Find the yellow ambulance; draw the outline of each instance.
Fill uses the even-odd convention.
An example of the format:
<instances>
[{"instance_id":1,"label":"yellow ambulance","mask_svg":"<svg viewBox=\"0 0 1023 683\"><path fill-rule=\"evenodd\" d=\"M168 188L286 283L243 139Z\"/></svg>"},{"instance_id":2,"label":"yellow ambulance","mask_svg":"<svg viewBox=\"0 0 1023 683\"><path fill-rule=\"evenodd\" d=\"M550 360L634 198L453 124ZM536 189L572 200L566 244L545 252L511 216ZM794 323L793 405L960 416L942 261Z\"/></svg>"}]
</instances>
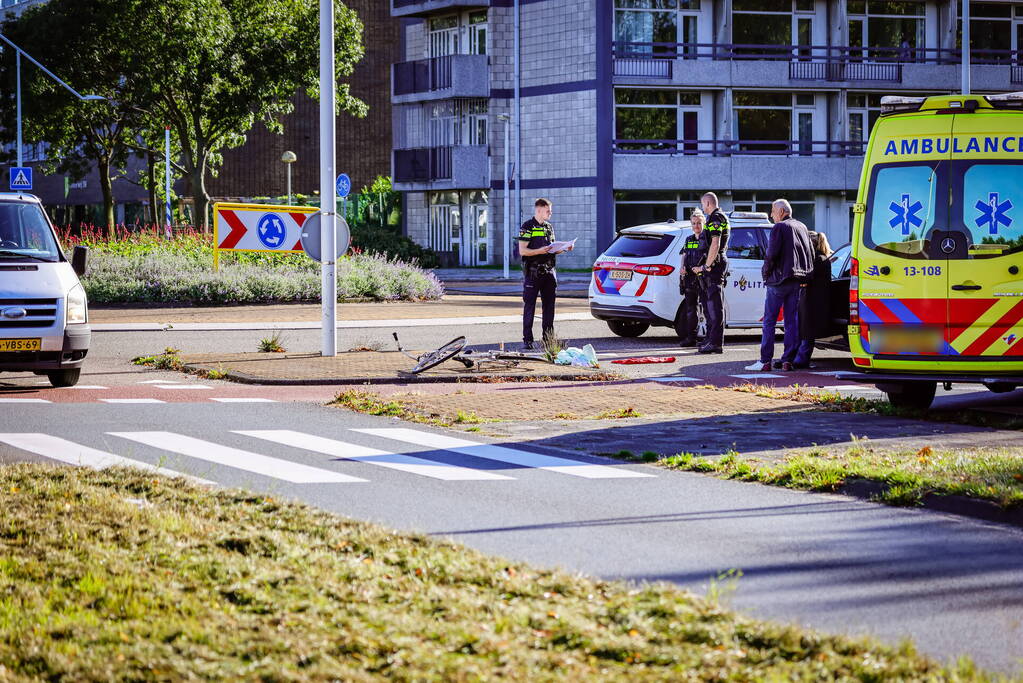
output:
<instances>
[{"instance_id":1,"label":"yellow ambulance","mask_svg":"<svg viewBox=\"0 0 1023 683\"><path fill-rule=\"evenodd\" d=\"M924 408L931 404L938 384L979 383L996 392L1009 391L1023 384L1023 92L999 95L965 95L882 98L882 112L870 135L854 214L848 328L851 356L857 372L844 375L846 379L872 383L887 394L893 405Z\"/></svg>"}]
</instances>

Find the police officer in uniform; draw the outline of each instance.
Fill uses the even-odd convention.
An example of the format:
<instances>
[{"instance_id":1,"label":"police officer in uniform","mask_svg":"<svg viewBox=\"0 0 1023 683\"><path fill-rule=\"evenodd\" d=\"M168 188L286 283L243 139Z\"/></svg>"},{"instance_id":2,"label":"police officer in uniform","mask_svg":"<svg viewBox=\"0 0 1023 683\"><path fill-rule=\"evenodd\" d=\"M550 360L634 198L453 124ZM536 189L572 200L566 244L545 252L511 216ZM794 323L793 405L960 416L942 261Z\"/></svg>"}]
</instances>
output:
<instances>
[{"instance_id":1,"label":"police officer in uniform","mask_svg":"<svg viewBox=\"0 0 1023 683\"><path fill-rule=\"evenodd\" d=\"M727 218L719 208L717 195L712 192L707 192L702 196L701 203L707 215L705 230L708 240L706 263L696 269L702 276L705 300L704 311L707 327L706 342L697 350L702 354L722 353L724 328L723 291L726 282L727 266L727 247L729 235L729 226Z\"/></svg>"},{"instance_id":2,"label":"police officer in uniform","mask_svg":"<svg viewBox=\"0 0 1023 683\"><path fill-rule=\"evenodd\" d=\"M533 326L537 296L541 298L542 316L541 328L543 340L552 337L555 308L557 280L555 270L556 256L549 251L555 239L553 226L548 222L552 212L551 201L540 197L534 204L534 217L522 224L518 238L519 250L523 263L524 280L523 293L523 350L532 350L536 348L533 336ZM573 250L570 245L567 250Z\"/></svg>"},{"instance_id":3,"label":"police officer in uniform","mask_svg":"<svg viewBox=\"0 0 1023 683\"><path fill-rule=\"evenodd\" d=\"M682 325L680 331L680 346L685 347L697 346L698 306L703 305L705 296L702 289L702 276L695 272L697 268L704 265L707 253L708 243L707 234L704 229L705 214L697 207L690 216L690 220L693 232L685 240L682 253L682 276L680 282L683 298Z\"/></svg>"}]
</instances>

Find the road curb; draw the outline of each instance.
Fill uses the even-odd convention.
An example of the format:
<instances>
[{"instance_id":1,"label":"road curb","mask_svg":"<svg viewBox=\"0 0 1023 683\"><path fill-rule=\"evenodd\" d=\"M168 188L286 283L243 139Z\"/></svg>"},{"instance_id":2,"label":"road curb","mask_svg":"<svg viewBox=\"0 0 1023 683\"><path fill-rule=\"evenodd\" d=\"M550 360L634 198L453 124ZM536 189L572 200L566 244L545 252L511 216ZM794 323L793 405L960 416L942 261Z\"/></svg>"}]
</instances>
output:
<instances>
[{"instance_id":1,"label":"road curb","mask_svg":"<svg viewBox=\"0 0 1023 683\"><path fill-rule=\"evenodd\" d=\"M913 509L923 509L1020 527L1023 527L1023 507L1019 507L1006 509L991 501L950 494L927 493L920 504ZM853 479L844 484L836 490L836 493L877 503L874 499L890 490L891 486L886 483L862 479Z\"/></svg>"}]
</instances>

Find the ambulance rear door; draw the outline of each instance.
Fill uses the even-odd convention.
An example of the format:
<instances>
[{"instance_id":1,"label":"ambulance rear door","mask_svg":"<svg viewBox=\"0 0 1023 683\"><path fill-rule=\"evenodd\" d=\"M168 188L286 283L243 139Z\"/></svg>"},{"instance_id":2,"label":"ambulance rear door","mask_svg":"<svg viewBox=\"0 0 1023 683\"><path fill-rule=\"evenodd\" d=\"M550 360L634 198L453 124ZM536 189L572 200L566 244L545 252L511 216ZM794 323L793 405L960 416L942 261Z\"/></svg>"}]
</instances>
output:
<instances>
[{"instance_id":1,"label":"ambulance rear door","mask_svg":"<svg viewBox=\"0 0 1023 683\"><path fill-rule=\"evenodd\" d=\"M950 225L956 245L948 257L949 285L949 342L960 360L989 361L991 370L1008 369L1007 360L1023 365L1023 208L1023 134L1023 112L984 108L969 114L954 115L954 143L952 158Z\"/></svg>"},{"instance_id":2,"label":"ambulance rear door","mask_svg":"<svg viewBox=\"0 0 1023 683\"><path fill-rule=\"evenodd\" d=\"M950 136L954 116L922 113L881 118L872 140L864 222L858 249L860 340L865 350L877 360L922 360L948 354L946 338L948 270L946 257L940 246L947 236L950 159Z\"/></svg>"}]
</instances>

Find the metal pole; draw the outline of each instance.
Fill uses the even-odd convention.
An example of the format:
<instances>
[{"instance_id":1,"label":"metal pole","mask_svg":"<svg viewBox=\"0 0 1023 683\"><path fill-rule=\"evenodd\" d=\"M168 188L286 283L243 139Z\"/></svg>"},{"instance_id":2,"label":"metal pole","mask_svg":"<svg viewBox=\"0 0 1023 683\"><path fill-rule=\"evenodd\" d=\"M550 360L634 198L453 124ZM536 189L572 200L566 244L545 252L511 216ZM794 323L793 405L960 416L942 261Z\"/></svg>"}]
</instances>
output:
<instances>
[{"instance_id":1,"label":"metal pole","mask_svg":"<svg viewBox=\"0 0 1023 683\"><path fill-rule=\"evenodd\" d=\"M962 94L970 94L971 87L970 72L970 63L971 59L970 48L970 9L969 4L970 0L962 0L962 62L961 66L962 88Z\"/></svg>"},{"instance_id":2,"label":"metal pole","mask_svg":"<svg viewBox=\"0 0 1023 683\"><path fill-rule=\"evenodd\" d=\"M168 240L172 234L171 186L171 175L170 158L171 154L170 143L170 127L165 125L165 230Z\"/></svg>"},{"instance_id":3,"label":"metal pole","mask_svg":"<svg viewBox=\"0 0 1023 683\"><path fill-rule=\"evenodd\" d=\"M292 203L292 187L291 164L289 163L286 164L287 172L287 204L290 206Z\"/></svg>"},{"instance_id":4,"label":"metal pole","mask_svg":"<svg viewBox=\"0 0 1023 683\"><path fill-rule=\"evenodd\" d=\"M23 167L22 132L22 116L21 93L21 75L20 71L21 55L20 51L16 51L16 66L17 114L17 167Z\"/></svg>"},{"instance_id":5,"label":"metal pole","mask_svg":"<svg viewBox=\"0 0 1023 683\"><path fill-rule=\"evenodd\" d=\"M504 124L504 195L503 248L503 277L506 279L510 278L509 267L511 243L509 238L511 217L510 188L509 172L511 161L509 157L510 149L510 120L505 119Z\"/></svg>"},{"instance_id":6,"label":"metal pole","mask_svg":"<svg viewBox=\"0 0 1023 683\"><path fill-rule=\"evenodd\" d=\"M321 258L322 356L337 356L336 322L337 289L336 276L336 215L337 211L335 195L335 100L334 11L333 0L320 0L320 159L321 173L320 177L321 223Z\"/></svg>"},{"instance_id":7,"label":"metal pole","mask_svg":"<svg viewBox=\"0 0 1023 683\"><path fill-rule=\"evenodd\" d=\"M515 208L514 213L516 224L521 223L521 196L522 155L521 140L521 108L520 87L521 83L520 64L521 41L520 30L520 7L519 0L514 0L514 7L514 75L515 127L515 152L516 158L513 173L515 181Z\"/></svg>"}]
</instances>

